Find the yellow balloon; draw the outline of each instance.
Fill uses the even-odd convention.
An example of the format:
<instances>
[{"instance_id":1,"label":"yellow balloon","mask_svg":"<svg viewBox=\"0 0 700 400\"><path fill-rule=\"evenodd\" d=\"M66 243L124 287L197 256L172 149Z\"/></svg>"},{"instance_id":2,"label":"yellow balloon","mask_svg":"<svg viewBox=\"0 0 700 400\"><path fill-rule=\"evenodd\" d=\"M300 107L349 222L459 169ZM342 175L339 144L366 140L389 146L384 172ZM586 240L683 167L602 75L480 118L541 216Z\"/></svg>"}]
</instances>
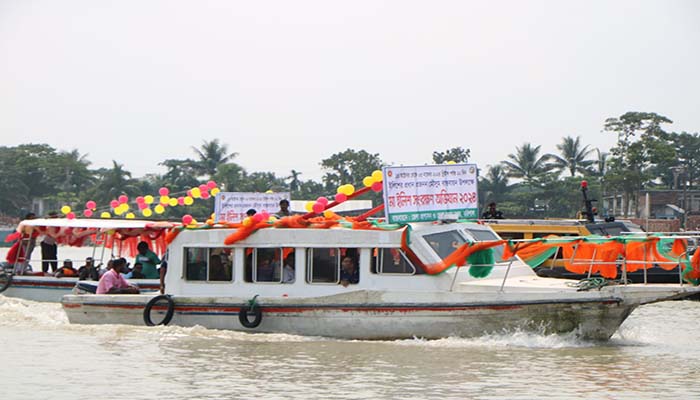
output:
<instances>
[{"instance_id":1,"label":"yellow balloon","mask_svg":"<svg viewBox=\"0 0 700 400\"><path fill-rule=\"evenodd\" d=\"M149 208L146 208L141 211L141 212L144 217L148 217L152 216L153 211Z\"/></svg>"},{"instance_id":2,"label":"yellow balloon","mask_svg":"<svg viewBox=\"0 0 700 400\"><path fill-rule=\"evenodd\" d=\"M383 175L381 170L374 170L371 175L372 178L375 182L379 182L383 181Z\"/></svg>"},{"instance_id":3,"label":"yellow balloon","mask_svg":"<svg viewBox=\"0 0 700 400\"><path fill-rule=\"evenodd\" d=\"M155 206L154 209L157 215L158 214L162 214L165 210L165 208L160 204L159 204Z\"/></svg>"},{"instance_id":4,"label":"yellow balloon","mask_svg":"<svg viewBox=\"0 0 700 400\"><path fill-rule=\"evenodd\" d=\"M184 204L187 205L192 205L194 201L192 197L188 196L184 197Z\"/></svg>"},{"instance_id":5,"label":"yellow balloon","mask_svg":"<svg viewBox=\"0 0 700 400\"><path fill-rule=\"evenodd\" d=\"M126 214L126 219L134 219L135 217L136 216L132 213L130 212Z\"/></svg>"},{"instance_id":6,"label":"yellow balloon","mask_svg":"<svg viewBox=\"0 0 700 400\"><path fill-rule=\"evenodd\" d=\"M199 198L201 196L201 192L199 188L197 186L196 188L192 188L191 191L192 197L197 198Z\"/></svg>"},{"instance_id":7,"label":"yellow balloon","mask_svg":"<svg viewBox=\"0 0 700 400\"><path fill-rule=\"evenodd\" d=\"M332 218L335 214L334 212L330 210L327 210L323 212L324 217L328 218Z\"/></svg>"},{"instance_id":8,"label":"yellow balloon","mask_svg":"<svg viewBox=\"0 0 700 400\"><path fill-rule=\"evenodd\" d=\"M114 209L114 214L117 215L122 215L124 212L121 207L118 207Z\"/></svg>"},{"instance_id":9,"label":"yellow balloon","mask_svg":"<svg viewBox=\"0 0 700 400\"><path fill-rule=\"evenodd\" d=\"M370 176L366 176L368 177L363 178L363 185L366 187L371 187L374 182L373 178Z\"/></svg>"},{"instance_id":10,"label":"yellow balloon","mask_svg":"<svg viewBox=\"0 0 700 400\"><path fill-rule=\"evenodd\" d=\"M250 217L246 217L242 222L242 225L247 227L250 226L253 222L251 218Z\"/></svg>"},{"instance_id":11,"label":"yellow balloon","mask_svg":"<svg viewBox=\"0 0 700 400\"><path fill-rule=\"evenodd\" d=\"M343 189L345 185L342 185L337 188L337 193L339 194L343 193Z\"/></svg>"},{"instance_id":12,"label":"yellow balloon","mask_svg":"<svg viewBox=\"0 0 700 400\"><path fill-rule=\"evenodd\" d=\"M168 202L169 205L173 207L177 206L178 204L178 202L177 198L170 198Z\"/></svg>"},{"instance_id":13,"label":"yellow balloon","mask_svg":"<svg viewBox=\"0 0 700 400\"><path fill-rule=\"evenodd\" d=\"M170 199L170 197L166 195L164 196L160 196L160 198L159 200L161 204L165 204L169 203Z\"/></svg>"},{"instance_id":14,"label":"yellow balloon","mask_svg":"<svg viewBox=\"0 0 700 400\"><path fill-rule=\"evenodd\" d=\"M343 190L344 191L340 192L348 196L352 195L355 191L355 189L353 185L351 184L347 184L342 186Z\"/></svg>"},{"instance_id":15,"label":"yellow balloon","mask_svg":"<svg viewBox=\"0 0 700 400\"><path fill-rule=\"evenodd\" d=\"M312 212L313 210L313 206L314 202L310 201L309 201L305 203L305 210L309 212Z\"/></svg>"},{"instance_id":16,"label":"yellow balloon","mask_svg":"<svg viewBox=\"0 0 700 400\"><path fill-rule=\"evenodd\" d=\"M268 190L264 193L268 194L275 193L271 190Z\"/></svg>"},{"instance_id":17,"label":"yellow balloon","mask_svg":"<svg viewBox=\"0 0 700 400\"><path fill-rule=\"evenodd\" d=\"M106 212L102 212L100 215L101 218L107 218L105 219L111 218L111 214L110 213L105 211Z\"/></svg>"},{"instance_id":18,"label":"yellow balloon","mask_svg":"<svg viewBox=\"0 0 700 400\"><path fill-rule=\"evenodd\" d=\"M449 161L447 161L446 164L451 164L449 165L453 164L456 164L456 162L451 160Z\"/></svg>"},{"instance_id":19,"label":"yellow balloon","mask_svg":"<svg viewBox=\"0 0 700 400\"><path fill-rule=\"evenodd\" d=\"M215 220L215 213L211 213L210 218L210 219Z\"/></svg>"},{"instance_id":20,"label":"yellow balloon","mask_svg":"<svg viewBox=\"0 0 700 400\"><path fill-rule=\"evenodd\" d=\"M120 211L123 213L128 212L129 208L128 204L124 203L121 204L117 207L122 210Z\"/></svg>"},{"instance_id":21,"label":"yellow balloon","mask_svg":"<svg viewBox=\"0 0 700 400\"><path fill-rule=\"evenodd\" d=\"M71 207L67 205L63 205L60 210L63 214L67 214L71 212Z\"/></svg>"},{"instance_id":22,"label":"yellow balloon","mask_svg":"<svg viewBox=\"0 0 700 400\"><path fill-rule=\"evenodd\" d=\"M212 196L216 196L220 191L220 189L218 188L212 188L210 192Z\"/></svg>"},{"instance_id":23,"label":"yellow balloon","mask_svg":"<svg viewBox=\"0 0 700 400\"><path fill-rule=\"evenodd\" d=\"M147 204L152 204L154 200L154 197L150 195L146 195L145 197L144 195L144 203Z\"/></svg>"}]
</instances>

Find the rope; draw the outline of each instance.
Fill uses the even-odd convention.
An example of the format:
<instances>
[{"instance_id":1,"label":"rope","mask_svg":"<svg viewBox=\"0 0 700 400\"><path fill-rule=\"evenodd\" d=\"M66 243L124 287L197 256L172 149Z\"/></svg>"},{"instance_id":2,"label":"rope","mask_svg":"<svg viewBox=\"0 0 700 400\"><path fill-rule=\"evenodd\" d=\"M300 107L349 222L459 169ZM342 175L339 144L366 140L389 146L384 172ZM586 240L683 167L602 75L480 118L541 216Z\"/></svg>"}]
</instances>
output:
<instances>
[{"instance_id":1,"label":"rope","mask_svg":"<svg viewBox=\"0 0 700 400\"><path fill-rule=\"evenodd\" d=\"M622 279L618 280L609 280L604 278L598 277L592 278L585 278L575 283L567 282L567 286L572 287L578 288L577 291L586 291L594 289L601 290L602 287L606 286L610 286L624 284L630 282L626 282Z\"/></svg>"},{"instance_id":2,"label":"rope","mask_svg":"<svg viewBox=\"0 0 700 400\"><path fill-rule=\"evenodd\" d=\"M259 295L257 293L252 299L248 301L248 306L250 307L251 311L256 304L257 306L257 302L256 300Z\"/></svg>"}]
</instances>

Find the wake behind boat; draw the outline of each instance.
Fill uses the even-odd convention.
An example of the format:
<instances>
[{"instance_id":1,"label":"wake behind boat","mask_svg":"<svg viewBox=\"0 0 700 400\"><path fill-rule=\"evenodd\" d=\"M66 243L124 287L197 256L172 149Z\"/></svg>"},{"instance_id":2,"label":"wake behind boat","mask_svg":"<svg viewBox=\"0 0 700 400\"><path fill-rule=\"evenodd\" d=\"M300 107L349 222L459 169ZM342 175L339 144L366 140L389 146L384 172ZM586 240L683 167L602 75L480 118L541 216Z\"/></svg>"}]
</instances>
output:
<instances>
[{"instance_id":1,"label":"wake behind boat","mask_svg":"<svg viewBox=\"0 0 700 400\"><path fill-rule=\"evenodd\" d=\"M575 332L583 338L607 340L636 307L649 303L682 298L698 292L698 288L685 285L645 285L621 284L582 288L574 281L539 277L517 255L512 243L501 240L489 226L465 222L436 224L414 223L401 226L341 218L319 218L304 222L301 216L284 217L275 223L261 222L254 226L183 228L170 245L170 261L166 281L167 296L129 295L66 295L62 303L70 322L86 324L105 323L138 325L160 323L257 332L283 333L357 339L440 338L450 336L468 337L514 329L560 333ZM503 260L504 250L511 253Z\"/></svg>"}]
</instances>

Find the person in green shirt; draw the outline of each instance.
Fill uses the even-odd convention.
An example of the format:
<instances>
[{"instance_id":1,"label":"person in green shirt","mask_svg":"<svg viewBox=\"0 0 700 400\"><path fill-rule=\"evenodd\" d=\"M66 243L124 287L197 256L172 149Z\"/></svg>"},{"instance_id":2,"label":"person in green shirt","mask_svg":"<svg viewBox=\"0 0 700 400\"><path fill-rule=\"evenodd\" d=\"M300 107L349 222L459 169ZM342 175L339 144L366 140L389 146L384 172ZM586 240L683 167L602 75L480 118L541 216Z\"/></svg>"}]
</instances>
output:
<instances>
[{"instance_id":1,"label":"person in green shirt","mask_svg":"<svg viewBox=\"0 0 700 400\"><path fill-rule=\"evenodd\" d=\"M139 254L136 256L134 264L140 263L142 266L142 273L145 279L158 279L160 275L155 265L159 265L161 261L155 253L149 249L147 242L142 241L138 243L137 248Z\"/></svg>"}]
</instances>

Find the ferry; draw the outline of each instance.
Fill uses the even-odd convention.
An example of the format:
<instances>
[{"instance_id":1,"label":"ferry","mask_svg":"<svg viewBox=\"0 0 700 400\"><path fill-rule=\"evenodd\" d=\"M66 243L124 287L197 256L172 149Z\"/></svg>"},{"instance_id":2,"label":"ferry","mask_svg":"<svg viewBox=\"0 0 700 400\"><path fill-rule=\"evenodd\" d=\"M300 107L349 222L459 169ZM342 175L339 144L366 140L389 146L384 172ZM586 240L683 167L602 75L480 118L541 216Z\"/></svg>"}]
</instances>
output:
<instances>
[{"instance_id":1,"label":"ferry","mask_svg":"<svg viewBox=\"0 0 700 400\"><path fill-rule=\"evenodd\" d=\"M500 238L490 226L474 222L414 223L398 225L338 217L317 217L289 216L276 221L262 221L251 224L202 225L172 228L169 234L169 261L164 295L65 295L62 304L70 322L78 324L118 324L141 325L171 324L251 332L279 333L369 340L415 338L469 337L512 330L525 330L543 333L574 333L585 339L608 340L628 316L639 306L660 301L679 299L698 293L700 288L685 284L629 284L625 282L603 281L595 283L540 277L518 255L523 245ZM596 245L584 238L571 238L557 246Z\"/></svg>"}]
</instances>

